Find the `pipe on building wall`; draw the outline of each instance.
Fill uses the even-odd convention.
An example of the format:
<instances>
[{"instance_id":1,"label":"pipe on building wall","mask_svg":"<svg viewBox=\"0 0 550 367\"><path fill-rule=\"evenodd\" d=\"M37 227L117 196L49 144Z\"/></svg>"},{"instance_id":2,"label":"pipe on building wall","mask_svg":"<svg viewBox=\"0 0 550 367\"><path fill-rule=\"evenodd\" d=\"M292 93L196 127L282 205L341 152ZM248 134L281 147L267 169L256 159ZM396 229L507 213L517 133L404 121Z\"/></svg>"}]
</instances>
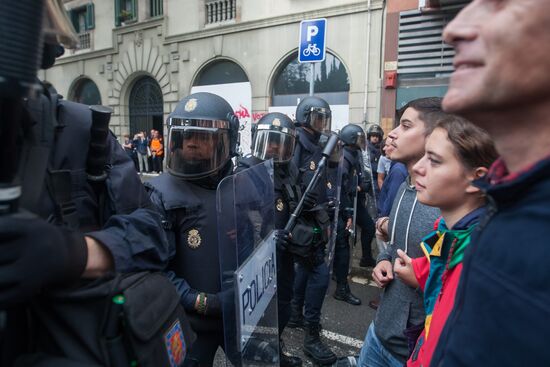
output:
<instances>
[{"instance_id":1,"label":"pipe on building wall","mask_svg":"<svg viewBox=\"0 0 550 367\"><path fill-rule=\"evenodd\" d=\"M368 123L367 109L368 93L369 78L370 60L370 46L371 30L372 8L372 0L367 0L368 4L367 9L368 7L367 28L367 34L366 57L365 70L366 72L364 90L364 98L363 111L364 121Z\"/></svg>"}]
</instances>

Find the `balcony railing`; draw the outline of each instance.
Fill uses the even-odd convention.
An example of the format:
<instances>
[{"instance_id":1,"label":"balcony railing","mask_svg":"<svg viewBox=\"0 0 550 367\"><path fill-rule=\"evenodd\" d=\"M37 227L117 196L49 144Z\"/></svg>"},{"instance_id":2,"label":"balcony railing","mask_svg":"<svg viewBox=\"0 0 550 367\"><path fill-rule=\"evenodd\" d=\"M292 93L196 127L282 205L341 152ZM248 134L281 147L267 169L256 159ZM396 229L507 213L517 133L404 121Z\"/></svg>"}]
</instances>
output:
<instances>
[{"instance_id":1,"label":"balcony railing","mask_svg":"<svg viewBox=\"0 0 550 367\"><path fill-rule=\"evenodd\" d=\"M206 7L206 24L213 24L235 19L236 17L236 0L215 0L213 1L207 1L205 5Z\"/></svg>"},{"instance_id":2,"label":"balcony railing","mask_svg":"<svg viewBox=\"0 0 550 367\"><path fill-rule=\"evenodd\" d=\"M85 32L83 33L79 33L78 35L79 41L79 45L78 49L86 49L91 48L91 39L90 34L89 32Z\"/></svg>"}]
</instances>

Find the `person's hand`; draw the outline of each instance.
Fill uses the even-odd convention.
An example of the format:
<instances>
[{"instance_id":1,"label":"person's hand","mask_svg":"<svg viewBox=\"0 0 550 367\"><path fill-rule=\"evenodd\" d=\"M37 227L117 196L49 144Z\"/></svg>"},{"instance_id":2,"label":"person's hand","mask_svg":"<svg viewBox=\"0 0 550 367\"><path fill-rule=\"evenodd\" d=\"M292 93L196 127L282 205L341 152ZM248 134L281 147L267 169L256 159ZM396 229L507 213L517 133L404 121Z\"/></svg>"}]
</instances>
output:
<instances>
[{"instance_id":1,"label":"person's hand","mask_svg":"<svg viewBox=\"0 0 550 367\"><path fill-rule=\"evenodd\" d=\"M375 229L376 227L376 232L375 234L377 238L385 242L389 241L388 226L389 217L380 217L376 222Z\"/></svg>"},{"instance_id":2,"label":"person's hand","mask_svg":"<svg viewBox=\"0 0 550 367\"><path fill-rule=\"evenodd\" d=\"M304 201L304 209L311 209L317 205L318 195L317 191L316 190L312 190L305 194Z\"/></svg>"},{"instance_id":3,"label":"person's hand","mask_svg":"<svg viewBox=\"0 0 550 367\"><path fill-rule=\"evenodd\" d=\"M411 287L416 288L419 286L418 282L413 269L412 262L411 258L402 250L398 249L397 253L399 257L396 260L394 264L394 272L403 282Z\"/></svg>"},{"instance_id":4,"label":"person's hand","mask_svg":"<svg viewBox=\"0 0 550 367\"><path fill-rule=\"evenodd\" d=\"M346 228L344 229L348 230L348 231L352 229L352 227L353 223L352 218L348 218L346 224Z\"/></svg>"},{"instance_id":5,"label":"person's hand","mask_svg":"<svg viewBox=\"0 0 550 367\"><path fill-rule=\"evenodd\" d=\"M88 255L86 241L81 233L72 231L56 226L36 217L22 217L10 215L0 216L0 305L12 305L27 300L41 291L45 287L71 282L79 279L85 268Z\"/></svg>"},{"instance_id":6,"label":"person's hand","mask_svg":"<svg viewBox=\"0 0 550 367\"><path fill-rule=\"evenodd\" d=\"M389 284L394 278L393 274L392 265L390 261L386 260L381 260L376 266L373 270L372 275L373 279L377 284L379 286L383 288Z\"/></svg>"},{"instance_id":7,"label":"person's hand","mask_svg":"<svg viewBox=\"0 0 550 367\"><path fill-rule=\"evenodd\" d=\"M277 229L279 230L275 230L275 234L274 235L276 243L277 248L281 251L285 251L288 249L290 242L291 237L291 233L290 232L283 229Z\"/></svg>"}]
</instances>

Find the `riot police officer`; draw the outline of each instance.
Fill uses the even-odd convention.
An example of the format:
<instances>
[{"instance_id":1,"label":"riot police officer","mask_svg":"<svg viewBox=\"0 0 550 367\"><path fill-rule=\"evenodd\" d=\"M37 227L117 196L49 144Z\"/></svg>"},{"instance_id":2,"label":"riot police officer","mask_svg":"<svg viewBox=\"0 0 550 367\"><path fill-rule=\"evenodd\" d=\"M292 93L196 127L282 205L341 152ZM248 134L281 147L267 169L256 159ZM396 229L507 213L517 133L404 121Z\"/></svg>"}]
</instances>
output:
<instances>
[{"instance_id":1,"label":"riot police officer","mask_svg":"<svg viewBox=\"0 0 550 367\"><path fill-rule=\"evenodd\" d=\"M71 25L63 10L62 2L1 1L0 12L6 14L13 9L12 17L1 17L0 34L6 43L21 48L17 54L8 48L2 48L0 69L1 123L2 142L10 146L9 127L20 127L15 136L19 139L10 154L17 169L14 188L21 187L23 195L8 198L4 195L11 182L5 180L7 173L2 165L2 214L0 218L0 310L7 306L7 312L0 317L0 333L1 365L10 366L17 357L19 365L49 364L69 366L91 363L106 363L95 323L88 329L91 320L102 320L103 312L86 308L86 301L96 285L107 284L103 281L89 282L80 278L96 278L114 271L158 270L163 268L169 254L168 243L159 216L150 202L131 161L108 129L109 112L97 107L93 113L88 106L63 100L52 86L25 79L19 69L36 65L30 58L33 50L25 47L38 47L39 40L46 42L37 64L47 69L63 51L58 41L70 46L76 35L70 35ZM27 99L14 89L31 84L38 93ZM12 39L11 34L24 34L28 36L21 45ZM44 38L39 33L42 18L47 24ZM66 303L71 303L73 312L67 313ZM26 76L36 75L36 70L27 70ZM21 210L14 214L10 213L16 209L15 198ZM33 335L34 344L29 342L28 335ZM14 106L21 108L14 114Z\"/></svg>"},{"instance_id":2,"label":"riot police officer","mask_svg":"<svg viewBox=\"0 0 550 367\"><path fill-rule=\"evenodd\" d=\"M339 224L340 229L337 237L333 269L337 284L334 298L355 305L360 305L361 301L351 293L348 282L348 276L350 256L350 248L347 230L356 230L352 227L353 217L356 217L356 224L361 227L361 238L363 249L367 248L370 255L370 243L372 239L374 225L370 219L359 194L369 189L369 183L362 173L361 152L366 144L364 131L358 124L348 124L341 129L339 136L344 146L344 158L342 169L341 211L342 215Z\"/></svg>"},{"instance_id":3,"label":"riot police officer","mask_svg":"<svg viewBox=\"0 0 550 367\"><path fill-rule=\"evenodd\" d=\"M373 178L373 186L377 192L375 193L377 196L379 190L377 182L377 172L378 162L381 155L382 142L384 134L383 130L378 124L373 124L368 127L367 132L367 147L366 151L370 166Z\"/></svg>"},{"instance_id":4,"label":"riot police officer","mask_svg":"<svg viewBox=\"0 0 550 367\"><path fill-rule=\"evenodd\" d=\"M275 112L264 115L255 125L252 144L251 154L239 161L237 172L253 166L268 159L273 159L274 165L274 205L275 209L274 228L281 230L285 227L291 213L299 201L301 194L300 188L296 184L298 177L298 168L292 164L291 160L294 149L296 133L294 124L288 116L281 113ZM290 317L290 304L292 296L294 277L294 257L292 253L292 243L288 234L280 230L277 234L277 259L278 309L279 335L281 335ZM300 358L286 354L283 350L283 340L280 340L280 366L301 366L302 362Z\"/></svg>"},{"instance_id":5,"label":"riot police officer","mask_svg":"<svg viewBox=\"0 0 550 367\"><path fill-rule=\"evenodd\" d=\"M291 306L292 315L288 326L300 326L305 321L304 353L320 364L330 364L336 360L336 356L320 338L321 327L320 322L321 309L329 282L329 270L324 260L329 228L329 216L326 209L327 201L327 175L324 171L322 178L305 202L307 206L300 219L306 221L300 228L304 229L308 227L314 232L311 236L298 236L293 231L293 242L302 239L310 239L309 243L301 245L311 248L308 260L298 259L293 300ZM298 105L296 111L297 133L298 139L292 161L300 170L300 186L303 192L312 178L322 154L322 148L319 142L322 134L330 133L331 123L331 111L327 102L317 97L311 96L303 99Z\"/></svg>"},{"instance_id":6,"label":"riot police officer","mask_svg":"<svg viewBox=\"0 0 550 367\"><path fill-rule=\"evenodd\" d=\"M168 237L175 248L175 254L168 267L169 275L179 291L182 304L189 315L191 326L197 334L197 338L185 362L185 366L211 366L218 346L224 346L224 338L222 314L222 303L225 296L221 290L218 238L217 234L216 189L221 180L232 173L233 165L231 158L237 154L238 120L228 102L219 96L209 93L194 93L182 99L168 118L167 173L149 181L146 185L150 191L151 198L163 214Z\"/></svg>"}]
</instances>

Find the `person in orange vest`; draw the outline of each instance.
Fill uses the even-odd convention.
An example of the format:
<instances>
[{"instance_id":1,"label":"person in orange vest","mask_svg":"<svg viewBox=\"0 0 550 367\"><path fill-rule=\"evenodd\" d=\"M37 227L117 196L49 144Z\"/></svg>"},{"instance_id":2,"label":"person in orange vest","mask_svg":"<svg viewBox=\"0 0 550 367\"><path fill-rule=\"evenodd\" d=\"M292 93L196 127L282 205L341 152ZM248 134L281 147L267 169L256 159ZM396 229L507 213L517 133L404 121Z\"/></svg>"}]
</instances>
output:
<instances>
[{"instance_id":1,"label":"person in orange vest","mask_svg":"<svg viewBox=\"0 0 550 367\"><path fill-rule=\"evenodd\" d=\"M152 170L155 172L160 173L162 172L164 149L163 144L163 140L158 130L154 130L153 135L153 139L151 140L150 147L152 158Z\"/></svg>"}]
</instances>

